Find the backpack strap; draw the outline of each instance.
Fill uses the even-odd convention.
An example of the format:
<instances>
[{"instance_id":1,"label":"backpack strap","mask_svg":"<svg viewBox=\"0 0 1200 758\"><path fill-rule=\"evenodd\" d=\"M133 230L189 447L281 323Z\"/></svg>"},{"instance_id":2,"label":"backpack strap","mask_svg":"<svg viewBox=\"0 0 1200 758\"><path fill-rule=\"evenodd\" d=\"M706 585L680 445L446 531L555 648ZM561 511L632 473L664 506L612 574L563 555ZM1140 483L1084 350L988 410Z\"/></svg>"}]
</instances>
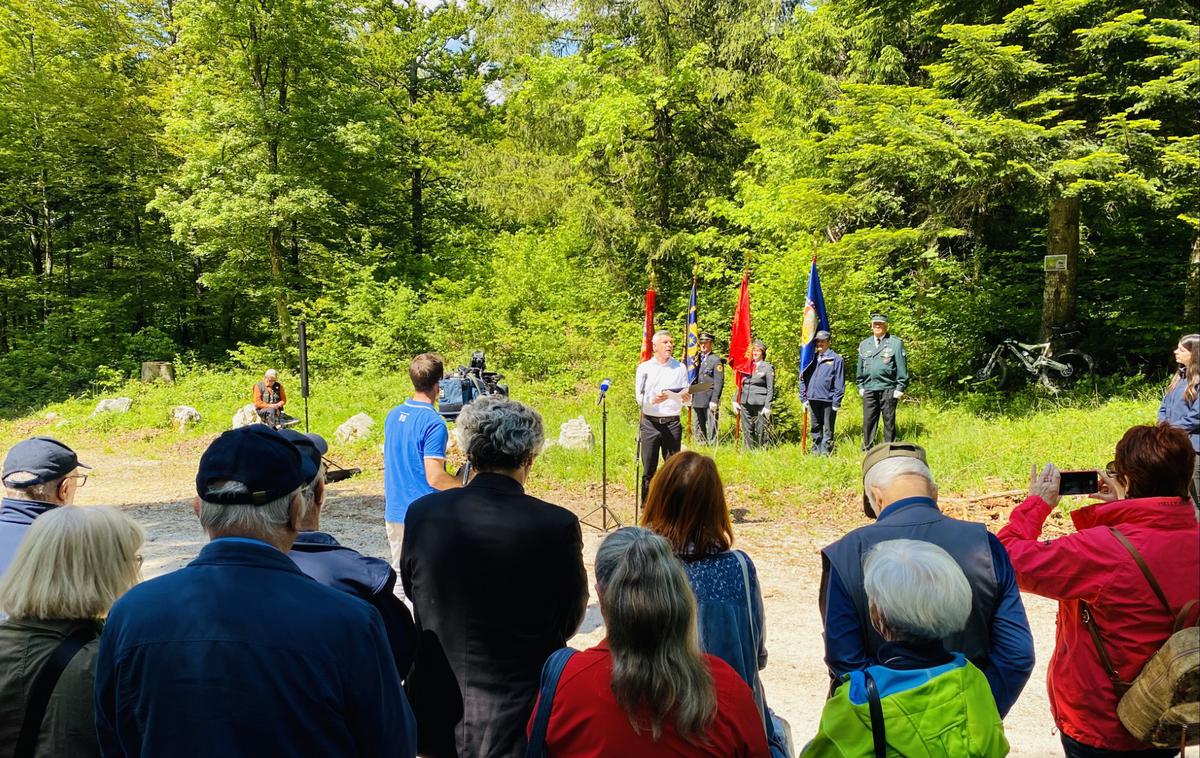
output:
<instances>
[{"instance_id":1,"label":"backpack strap","mask_svg":"<svg viewBox=\"0 0 1200 758\"><path fill-rule=\"evenodd\" d=\"M568 646L553 652L545 663L542 671L538 703L524 758L545 758L547 754L545 741L554 697L560 677L568 661L576 651Z\"/></svg>"},{"instance_id":2,"label":"backpack strap","mask_svg":"<svg viewBox=\"0 0 1200 758\"><path fill-rule=\"evenodd\" d=\"M1118 674L1100 635L1099 630L1087 601L1079 601L1081 619L1090 635L1106 674L1112 684L1119 700L1128 691L1131 685L1121 680Z\"/></svg>"},{"instance_id":3,"label":"backpack strap","mask_svg":"<svg viewBox=\"0 0 1200 758\"><path fill-rule=\"evenodd\" d=\"M1133 558L1157 597L1169 616L1174 616L1175 612L1172 608L1164 592L1142 556L1122 532L1113 527L1109 527L1111 532Z\"/></svg>"},{"instance_id":4,"label":"backpack strap","mask_svg":"<svg viewBox=\"0 0 1200 758\"><path fill-rule=\"evenodd\" d=\"M869 670L863 670L870 715L872 730L874 754L874 758L886 758L886 729L883 717L881 701L875 681Z\"/></svg>"},{"instance_id":5,"label":"backpack strap","mask_svg":"<svg viewBox=\"0 0 1200 758\"><path fill-rule=\"evenodd\" d=\"M75 630L60 642L43 665L35 678L14 753L12 758L33 758L36 754L46 710L57 683L65 669L82 648L97 637L97 631L94 625L90 625Z\"/></svg>"}]
</instances>

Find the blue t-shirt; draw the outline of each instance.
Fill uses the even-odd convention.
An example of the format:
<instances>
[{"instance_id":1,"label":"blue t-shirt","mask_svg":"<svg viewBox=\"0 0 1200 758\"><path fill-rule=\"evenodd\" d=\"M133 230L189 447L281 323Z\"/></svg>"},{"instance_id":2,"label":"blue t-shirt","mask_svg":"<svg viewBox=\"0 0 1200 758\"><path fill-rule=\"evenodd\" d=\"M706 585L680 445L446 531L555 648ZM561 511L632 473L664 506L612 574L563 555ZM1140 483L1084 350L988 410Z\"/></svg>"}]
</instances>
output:
<instances>
[{"instance_id":1,"label":"blue t-shirt","mask_svg":"<svg viewBox=\"0 0 1200 758\"><path fill-rule=\"evenodd\" d=\"M403 524L410 504L419 498L436 491L427 481L424 462L426 458L445 459L448 430L443 420L431 404L408 399L402 404L392 409L386 417L384 428L384 479L386 508L385 521Z\"/></svg>"}]
</instances>

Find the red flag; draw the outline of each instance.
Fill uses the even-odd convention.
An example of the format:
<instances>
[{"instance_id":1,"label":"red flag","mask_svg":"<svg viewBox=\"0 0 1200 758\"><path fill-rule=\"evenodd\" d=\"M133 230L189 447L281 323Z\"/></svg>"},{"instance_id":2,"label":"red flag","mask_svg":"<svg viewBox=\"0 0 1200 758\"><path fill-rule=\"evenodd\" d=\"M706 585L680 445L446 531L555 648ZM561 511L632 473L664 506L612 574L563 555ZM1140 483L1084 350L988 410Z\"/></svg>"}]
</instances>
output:
<instances>
[{"instance_id":1,"label":"red flag","mask_svg":"<svg viewBox=\"0 0 1200 758\"><path fill-rule=\"evenodd\" d=\"M645 301L645 311L643 345L641 355L641 361L649 360L652 356L652 339L655 331L654 322L655 298L656 294L654 288L650 288L646 290Z\"/></svg>"},{"instance_id":2,"label":"red flag","mask_svg":"<svg viewBox=\"0 0 1200 758\"><path fill-rule=\"evenodd\" d=\"M738 302L734 315L731 332L729 359L731 367L735 372L735 380L739 398L744 377L752 372L753 368L752 356L751 320L749 294L748 288L749 282L749 276L747 271L743 276Z\"/></svg>"}]
</instances>

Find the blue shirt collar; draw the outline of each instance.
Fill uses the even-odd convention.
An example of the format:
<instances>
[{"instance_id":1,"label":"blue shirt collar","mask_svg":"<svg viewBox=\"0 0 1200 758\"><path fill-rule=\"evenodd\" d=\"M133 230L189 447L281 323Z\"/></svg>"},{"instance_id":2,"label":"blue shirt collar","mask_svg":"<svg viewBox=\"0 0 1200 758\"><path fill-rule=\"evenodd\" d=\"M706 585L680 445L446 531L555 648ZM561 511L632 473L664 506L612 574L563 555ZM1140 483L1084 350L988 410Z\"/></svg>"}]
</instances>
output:
<instances>
[{"instance_id":1,"label":"blue shirt collar","mask_svg":"<svg viewBox=\"0 0 1200 758\"><path fill-rule=\"evenodd\" d=\"M888 505L877 517L877 521L881 521L889 516L894 514L910 506L922 506L937 509L935 501L931 498L923 496L916 496L898 500Z\"/></svg>"},{"instance_id":2,"label":"blue shirt collar","mask_svg":"<svg viewBox=\"0 0 1200 758\"><path fill-rule=\"evenodd\" d=\"M427 408L433 409L433 404L423 401L418 401L411 398L405 400L405 405Z\"/></svg>"}]
</instances>

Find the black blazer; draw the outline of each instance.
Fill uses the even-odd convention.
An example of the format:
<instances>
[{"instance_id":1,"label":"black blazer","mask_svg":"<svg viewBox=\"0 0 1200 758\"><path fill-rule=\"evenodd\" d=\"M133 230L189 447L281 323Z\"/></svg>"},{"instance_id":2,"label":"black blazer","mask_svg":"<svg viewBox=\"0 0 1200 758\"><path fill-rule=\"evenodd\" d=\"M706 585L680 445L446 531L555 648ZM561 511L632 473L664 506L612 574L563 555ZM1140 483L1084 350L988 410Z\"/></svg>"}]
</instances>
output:
<instances>
[{"instance_id":1,"label":"black blazer","mask_svg":"<svg viewBox=\"0 0 1200 758\"><path fill-rule=\"evenodd\" d=\"M569 511L525 494L519 482L501 474L479 473L466 487L430 494L413 503L406 515L400 572L405 591L412 602L420 639L417 658L408 682L409 696L418 721L420 754L431 757L524 756L525 728L534 704L544 660L573 636L582 620L588 597L579 520Z\"/></svg>"}]
</instances>

